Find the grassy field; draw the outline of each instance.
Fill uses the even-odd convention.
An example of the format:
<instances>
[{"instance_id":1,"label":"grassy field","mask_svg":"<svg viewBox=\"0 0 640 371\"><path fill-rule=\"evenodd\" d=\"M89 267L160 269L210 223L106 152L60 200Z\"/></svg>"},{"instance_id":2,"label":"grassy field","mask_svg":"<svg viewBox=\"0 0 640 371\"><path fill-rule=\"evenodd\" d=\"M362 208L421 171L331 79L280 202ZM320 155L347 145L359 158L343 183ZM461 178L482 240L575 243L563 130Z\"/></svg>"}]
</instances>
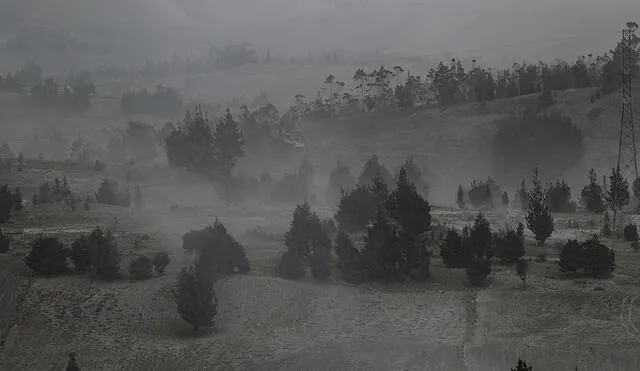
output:
<instances>
[{"instance_id":1,"label":"grassy field","mask_svg":"<svg viewBox=\"0 0 640 371\"><path fill-rule=\"evenodd\" d=\"M445 269L436 252L432 267L433 278L425 284L401 286L345 285L336 278L323 285L309 280L290 282L273 277L274 262L284 249L281 233L285 231L294 205L247 201L233 206L218 199L210 186L166 169L140 168L135 182L143 186L146 205L143 211L132 212L120 207L93 205L91 211L71 211L67 205L29 205L2 228L15 239L11 252L1 258L0 283L2 343L0 350L0 370L57 370L64 366L67 352L75 351L83 370L165 370L188 369L251 370L507 370L519 356L528 359L538 370L571 370L577 365L582 370L636 370L640 367L637 296L640 256L625 243L616 243L617 269L613 278L604 280L583 280L564 277L557 270L558 247L568 238L584 238L600 229L600 219L589 215L555 215L556 232L542 251L527 233L527 254L533 266L527 290L522 291L512 267L499 267L492 273L485 289L468 288L464 271ZM246 247L253 269L250 275L230 277L215 284L220 303L216 330L193 335L190 327L178 317L170 292L178 271L192 259L181 251L181 234L209 223L217 216ZM39 233L58 235L65 243L98 225L113 228L123 256L124 279L111 283L100 282L85 274L48 279L30 277L21 260L28 242ZM24 172L3 173L3 182L24 187L24 198L29 199L38 183L67 174L71 188L78 194L92 193L105 175L117 179L126 187L122 170L113 164L103 175L67 164L28 161ZM127 277L128 262L138 254L167 250L173 259L165 275L141 282L131 282ZM472 222L476 212L436 207L431 214L440 223L458 227ZM522 213L514 210L507 213L487 213L494 229L523 220ZM313 207L327 217L333 213L332 206L319 203ZM535 259L543 250L548 256L546 263ZM578 222L579 228L567 228L568 218ZM179 208L171 211L170 204L178 204ZM255 233L254 227L260 227L263 233Z\"/></svg>"}]
</instances>

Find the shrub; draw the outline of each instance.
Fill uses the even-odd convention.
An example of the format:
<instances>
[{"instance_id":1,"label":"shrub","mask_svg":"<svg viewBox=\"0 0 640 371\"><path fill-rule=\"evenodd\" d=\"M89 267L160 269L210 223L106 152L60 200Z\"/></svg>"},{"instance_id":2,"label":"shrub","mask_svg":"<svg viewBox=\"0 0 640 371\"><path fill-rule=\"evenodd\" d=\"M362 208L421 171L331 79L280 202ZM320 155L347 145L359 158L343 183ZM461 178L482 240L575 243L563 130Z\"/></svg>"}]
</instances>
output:
<instances>
[{"instance_id":1,"label":"shrub","mask_svg":"<svg viewBox=\"0 0 640 371\"><path fill-rule=\"evenodd\" d=\"M564 181L560 182L558 181L554 184L550 184L546 192L546 196L548 205L551 212L568 213L572 213L576 211L576 204L571 201L571 193L570 188Z\"/></svg>"},{"instance_id":2,"label":"shrub","mask_svg":"<svg viewBox=\"0 0 640 371\"><path fill-rule=\"evenodd\" d=\"M212 226L209 226L201 230L191 231L183 236L183 248L189 252L194 252L198 255L201 262L202 269L206 272L215 275L236 273L247 274L250 270L249 262L243 246L237 242L235 238L229 234L227 230L221 222L216 219Z\"/></svg>"},{"instance_id":3,"label":"shrub","mask_svg":"<svg viewBox=\"0 0 640 371\"><path fill-rule=\"evenodd\" d=\"M178 312L182 319L193 326L194 331L198 331L199 327L210 327L215 326L214 317L217 313L217 299L213 287L213 283L210 279L210 276L201 271L197 266L192 266L181 271L175 291L175 300Z\"/></svg>"},{"instance_id":4,"label":"shrub","mask_svg":"<svg viewBox=\"0 0 640 371\"><path fill-rule=\"evenodd\" d=\"M154 255L152 262L154 266L157 273L157 274L161 275L163 274L165 269L168 265L170 263L170 259L169 255L165 252L159 252Z\"/></svg>"},{"instance_id":5,"label":"shrub","mask_svg":"<svg viewBox=\"0 0 640 371\"><path fill-rule=\"evenodd\" d=\"M638 238L639 239L637 226L634 224L627 224L624 228L623 234L624 236L625 241L638 241Z\"/></svg>"},{"instance_id":6,"label":"shrub","mask_svg":"<svg viewBox=\"0 0 640 371\"><path fill-rule=\"evenodd\" d=\"M52 276L62 274L67 271L67 266L66 262L69 255L68 251L58 239L54 237L46 237L40 236L33 241L30 246L30 250L28 254L25 258L26 265L36 274L44 276Z\"/></svg>"},{"instance_id":7,"label":"shrub","mask_svg":"<svg viewBox=\"0 0 640 371\"><path fill-rule=\"evenodd\" d=\"M516 262L525 255L524 242L524 225L520 223L517 230L508 229L504 235L496 234L494 235L495 245L495 254L501 264L512 264Z\"/></svg>"},{"instance_id":8,"label":"shrub","mask_svg":"<svg viewBox=\"0 0 640 371\"><path fill-rule=\"evenodd\" d=\"M485 257L482 257L473 259L469 265L466 270L467 277L470 283L475 286L481 286L485 281L487 277L491 271L491 260Z\"/></svg>"},{"instance_id":9,"label":"shrub","mask_svg":"<svg viewBox=\"0 0 640 371\"><path fill-rule=\"evenodd\" d=\"M476 209L481 209L485 208L492 209L494 206L492 188L491 184L482 182L475 182L475 181L471 183L468 193L468 196L471 206Z\"/></svg>"},{"instance_id":10,"label":"shrub","mask_svg":"<svg viewBox=\"0 0 640 371\"><path fill-rule=\"evenodd\" d=\"M295 250L287 250L282 256L276 269L276 273L279 277L290 280L299 280L305 277L305 267L303 259L301 258Z\"/></svg>"},{"instance_id":11,"label":"shrub","mask_svg":"<svg viewBox=\"0 0 640 371\"><path fill-rule=\"evenodd\" d=\"M150 278L152 275L153 266L151 260L147 257L142 255L130 262L129 272L131 277L136 280L144 280Z\"/></svg>"},{"instance_id":12,"label":"shrub","mask_svg":"<svg viewBox=\"0 0 640 371\"><path fill-rule=\"evenodd\" d=\"M91 266L90 251L91 245L89 239L85 236L81 236L74 241L71 246L70 259L74 264L76 271L83 272L87 270Z\"/></svg>"},{"instance_id":13,"label":"shrub","mask_svg":"<svg viewBox=\"0 0 640 371\"><path fill-rule=\"evenodd\" d=\"M584 251L584 265L583 269L586 274L592 277L597 277L607 275L611 273L615 270L615 253L611 248L611 250L599 241L598 237L595 236L582 244Z\"/></svg>"},{"instance_id":14,"label":"shrub","mask_svg":"<svg viewBox=\"0 0 640 371\"><path fill-rule=\"evenodd\" d=\"M103 204L128 207L131 203L131 196L127 193L122 193L118 192L118 188L117 183L108 179L104 179L95 195L96 202Z\"/></svg>"},{"instance_id":15,"label":"shrub","mask_svg":"<svg viewBox=\"0 0 640 371\"><path fill-rule=\"evenodd\" d=\"M471 246L468 242L468 235L467 240L454 229L449 229L444 240L440 246L440 255L442 258L444 264L449 268L466 268L473 258L473 253Z\"/></svg>"},{"instance_id":16,"label":"shrub","mask_svg":"<svg viewBox=\"0 0 640 371\"><path fill-rule=\"evenodd\" d=\"M3 233L1 229L0 232L0 254L4 254L8 252L9 252L10 248L11 238L7 235L9 234Z\"/></svg>"},{"instance_id":17,"label":"shrub","mask_svg":"<svg viewBox=\"0 0 640 371\"><path fill-rule=\"evenodd\" d=\"M603 244L599 240L597 236L593 236L592 238L579 244L576 240L569 240L563 247L560 254L559 266L561 271L574 273L581 272L581 273L595 278L601 276L611 273L615 268L615 252L609 249Z\"/></svg>"},{"instance_id":18,"label":"shrub","mask_svg":"<svg viewBox=\"0 0 640 371\"><path fill-rule=\"evenodd\" d=\"M98 278L105 280L112 280L118 278L120 274L119 270L120 256L116 242L110 230L105 233L98 227L88 237L90 247L89 251L90 255L91 266L93 267Z\"/></svg>"}]
</instances>

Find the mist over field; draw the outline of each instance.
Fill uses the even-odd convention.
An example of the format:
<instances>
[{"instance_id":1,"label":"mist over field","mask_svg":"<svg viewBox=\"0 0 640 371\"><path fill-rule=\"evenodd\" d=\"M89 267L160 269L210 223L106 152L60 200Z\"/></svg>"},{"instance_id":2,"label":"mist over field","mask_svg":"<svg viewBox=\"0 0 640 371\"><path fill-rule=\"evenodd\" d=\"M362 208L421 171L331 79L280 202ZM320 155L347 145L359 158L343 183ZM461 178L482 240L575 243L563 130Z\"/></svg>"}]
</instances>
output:
<instances>
[{"instance_id":1,"label":"mist over field","mask_svg":"<svg viewBox=\"0 0 640 371\"><path fill-rule=\"evenodd\" d=\"M0 370L237 370L632 371L639 370L640 184L634 144L637 120L629 115L640 105L640 37L634 20L640 11L638 0L125 0L0 0Z\"/></svg>"}]
</instances>

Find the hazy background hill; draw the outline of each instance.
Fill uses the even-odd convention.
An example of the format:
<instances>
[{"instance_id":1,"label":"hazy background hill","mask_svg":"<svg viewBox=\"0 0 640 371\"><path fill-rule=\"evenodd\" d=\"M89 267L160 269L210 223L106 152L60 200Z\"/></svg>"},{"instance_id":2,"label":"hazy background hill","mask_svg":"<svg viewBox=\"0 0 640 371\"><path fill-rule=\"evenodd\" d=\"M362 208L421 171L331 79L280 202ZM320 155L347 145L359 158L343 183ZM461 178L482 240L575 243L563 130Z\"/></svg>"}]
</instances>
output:
<instances>
[{"instance_id":1,"label":"hazy background hill","mask_svg":"<svg viewBox=\"0 0 640 371\"><path fill-rule=\"evenodd\" d=\"M131 1L59 0L54 4L40 0L0 0L0 40L5 41L33 32L64 34L75 41L94 45L90 52L81 53L77 60L96 65L115 64L124 65L162 58L170 58L173 54L200 53L209 45L224 45L228 43L251 42L260 54L270 47L272 54L281 56L302 55L312 51L339 49L364 51L379 50L407 55L438 54L443 53L470 54L492 64L506 62L511 58L544 59L571 58L584 53L602 53L612 46L622 25L640 11L640 2L631 0L614 0L607 2L592 0L529 1L519 0L462 0L453 2L444 0L327 0L323 1L289 0L258 1L254 0L135 0ZM44 55L31 51L12 58L3 58L0 62L18 64L26 58L45 59ZM74 63L76 58L65 63Z\"/></svg>"}]
</instances>

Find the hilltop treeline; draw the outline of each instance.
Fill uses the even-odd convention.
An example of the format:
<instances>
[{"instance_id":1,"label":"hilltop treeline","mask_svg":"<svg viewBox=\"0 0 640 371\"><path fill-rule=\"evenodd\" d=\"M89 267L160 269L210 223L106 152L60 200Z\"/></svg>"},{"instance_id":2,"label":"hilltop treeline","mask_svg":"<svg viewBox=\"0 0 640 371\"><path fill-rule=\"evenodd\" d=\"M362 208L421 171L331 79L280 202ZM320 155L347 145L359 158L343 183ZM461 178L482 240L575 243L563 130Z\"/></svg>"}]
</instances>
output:
<instances>
[{"instance_id":1,"label":"hilltop treeline","mask_svg":"<svg viewBox=\"0 0 640 371\"><path fill-rule=\"evenodd\" d=\"M435 103L446 106L467 102L486 102L494 99L513 97L537 93L544 94L541 98L542 108L552 103L551 91L591 87L596 88L593 100L604 94L610 93L618 89L622 73L622 44L618 43L615 48L602 55L587 54L570 63L563 61L552 63L539 62L535 63L515 63L509 68L495 70L481 66L473 60L470 69L465 68L461 60L454 58L447 62L440 62L423 77L412 74L399 65L389 69L383 66L368 72L362 69L357 69L352 77L353 89L346 89L347 82L337 80L332 74L327 77L317 99L306 104L302 95L297 95L292 110L314 116L329 117L354 111L388 111L399 110L416 105ZM631 49L632 65L636 66L640 55L640 38L633 37ZM635 34L638 24L628 23L626 27ZM634 76L638 76L638 67L632 70Z\"/></svg>"}]
</instances>

